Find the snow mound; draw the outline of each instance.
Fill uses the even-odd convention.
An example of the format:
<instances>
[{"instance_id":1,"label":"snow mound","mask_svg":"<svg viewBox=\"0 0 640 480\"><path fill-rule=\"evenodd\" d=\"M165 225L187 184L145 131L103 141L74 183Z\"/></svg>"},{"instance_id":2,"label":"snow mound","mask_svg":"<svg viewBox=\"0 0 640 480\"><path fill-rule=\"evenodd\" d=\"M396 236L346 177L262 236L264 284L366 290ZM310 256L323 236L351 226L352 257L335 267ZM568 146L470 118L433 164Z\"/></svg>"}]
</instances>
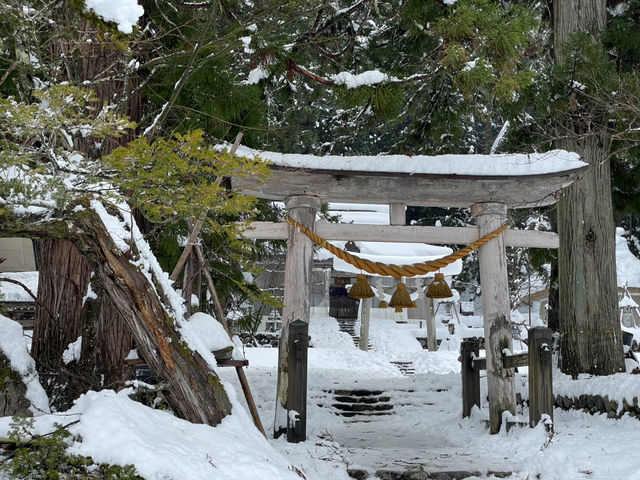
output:
<instances>
[{"instance_id":1,"label":"snow mound","mask_svg":"<svg viewBox=\"0 0 640 480\"><path fill-rule=\"evenodd\" d=\"M22 326L18 323L0 314L0 351L6 355L10 362L13 369L21 375L23 383L27 386L26 397L31 404L30 409L34 414L47 413L50 411L47 396L40 383L33 358L29 355L23 334Z\"/></svg>"}]
</instances>

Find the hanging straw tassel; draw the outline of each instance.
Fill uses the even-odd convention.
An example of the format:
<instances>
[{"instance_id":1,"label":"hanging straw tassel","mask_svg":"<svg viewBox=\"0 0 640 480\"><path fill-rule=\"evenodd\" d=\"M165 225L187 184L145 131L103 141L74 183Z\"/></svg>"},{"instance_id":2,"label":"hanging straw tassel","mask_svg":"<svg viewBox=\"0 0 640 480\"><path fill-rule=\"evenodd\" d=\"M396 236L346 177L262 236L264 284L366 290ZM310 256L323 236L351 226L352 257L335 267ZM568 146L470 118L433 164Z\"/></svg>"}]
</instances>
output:
<instances>
[{"instance_id":1,"label":"hanging straw tassel","mask_svg":"<svg viewBox=\"0 0 640 480\"><path fill-rule=\"evenodd\" d=\"M433 281L428 287L425 295L429 298L435 299L448 298L453 296L452 292L444 277L444 274L440 273L436 273Z\"/></svg>"},{"instance_id":2,"label":"hanging straw tassel","mask_svg":"<svg viewBox=\"0 0 640 480\"><path fill-rule=\"evenodd\" d=\"M403 307L395 307L395 313L402 313L403 311Z\"/></svg>"},{"instance_id":3,"label":"hanging straw tassel","mask_svg":"<svg viewBox=\"0 0 640 480\"><path fill-rule=\"evenodd\" d=\"M398 283L396 290L393 295L389 303L389 307L400 308L412 308L412 301L404 283Z\"/></svg>"},{"instance_id":4,"label":"hanging straw tassel","mask_svg":"<svg viewBox=\"0 0 640 480\"><path fill-rule=\"evenodd\" d=\"M351 288L348 294L348 296L352 298L359 299L371 298L375 296L375 295L371 287L368 283L364 274L358 274L356 282Z\"/></svg>"},{"instance_id":5,"label":"hanging straw tassel","mask_svg":"<svg viewBox=\"0 0 640 480\"><path fill-rule=\"evenodd\" d=\"M389 307L388 302L385 300L381 300L379 303L378 308L385 309Z\"/></svg>"}]
</instances>

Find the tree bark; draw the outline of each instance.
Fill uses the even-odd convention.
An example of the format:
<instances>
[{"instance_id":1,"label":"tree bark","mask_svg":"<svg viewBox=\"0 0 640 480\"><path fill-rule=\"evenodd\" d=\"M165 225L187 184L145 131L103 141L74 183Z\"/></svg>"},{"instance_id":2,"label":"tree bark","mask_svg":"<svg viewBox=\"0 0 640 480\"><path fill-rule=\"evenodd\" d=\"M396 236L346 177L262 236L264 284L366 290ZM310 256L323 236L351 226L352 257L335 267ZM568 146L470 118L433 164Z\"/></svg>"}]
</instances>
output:
<instances>
[{"instance_id":1,"label":"tree bark","mask_svg":"<svg viewBox=\"0 0 640 480\"><path fill-rule=\"evenodd\" d=\"M191 422L217 425L231 410L231 404L218 377L198 352L192 351L181 336L174 320L169 316L156 292L156 288L130 259L118 251L102 222L94 215L84 214L76 224L75 233L80 235L76 242L80 251L88 259L97 280L103 285L109 300L132 334L139 352L157 377L167 382L166 398L176 415Z\"/></svg>"},{"instance_id":2,"label":"tree bark","mask_svg":"<svg viewBox=\"0 0 640 480\"><path fill-rule=\"evenodd\" d=\"M49 397L51 404L59 410L67 410L71 405L71 384L77 380L72 370L63 363L62 355L66 348L82 334L82 318L83 301L90 281L90 271L87 263L70 240L44 239L39 242L40 264L39 285L37 297L38 306L33 336L32 352L43 386ZM55 318L51 317L50 312L54 312Z\"/></svg>"},{"instance_id":3,"label":"tree bark","mask_svg":"<svg viewBox=\"0 0 640 480\"><path fill-rule=\"evenodd\" d=\"M614 230L608 155L611 141L604 131L606 119L586 118L587 111L559 121L558 129L569 133L568 139L558 142L556 146L579 153L582 160L590 164L591 168L583 177L568 188L558 205L559 261L559 314L561 365L563 371L573 376L582 373L605 375L624 370L621 332L618 318ZM598 39L606 23L606 0L556 0L554 4L554 36L556 60L560 64L568 60L562 47L573 32L587 32Z\"/></svg>"}]
</instances>

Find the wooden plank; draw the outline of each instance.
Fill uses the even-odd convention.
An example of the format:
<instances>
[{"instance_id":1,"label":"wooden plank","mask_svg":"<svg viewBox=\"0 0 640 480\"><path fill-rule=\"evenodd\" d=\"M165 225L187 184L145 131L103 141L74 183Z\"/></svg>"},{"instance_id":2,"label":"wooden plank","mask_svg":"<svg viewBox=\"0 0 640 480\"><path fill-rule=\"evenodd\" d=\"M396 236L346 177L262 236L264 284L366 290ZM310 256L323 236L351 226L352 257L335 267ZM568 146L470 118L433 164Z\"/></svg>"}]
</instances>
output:
<instances>
[{"instance_id":1,"label":"wooden plank","mask_svg":"<svg viewBox=\"0 0 640 480\"><path fill-rule=\"evenodd\" d=\"M472 409L474 405L480 407L480 379L479 370L475 367L473 359L479 354L479 341L470 339L464 339L461 344L461 366L462 388L462 411L463 417L469 417Z\"/></svg>"},{"instance_id":2,"label":"wooden plank","mask_svg":"<svg viewBox=\"0 0 640 480\"><path fill-rule=\"evenodd\" d=\"M478 371L485 370L486 370L486 358L475 358L473 361L473 368Z\"/></svg>"},{"instance_id":3,"label":"wooden plank","mask_svg":"<svg viewBox=\"0 0 640 480\"><path fill-rule=\"evenodd\" d=\"M503 355L503 364L504 368L512 368L528 366L529 360L529 356L528 352L524 353L509 355Z\"/></svg>"},{"instance_id":4,"label":"wooden plank","mask_svg":"<svg viewBox=\"0 0 640 480\"><path fill-rule=\"evenodd\" d=\"M219 361L217 362L217 366L222 367L244 367L249 365L249 361L245 359L241 360L235 360L231 359L233 360Z\"/></svg>"},{"instance_id":5,"label":"wooden plank","mask_svg":"<svg viewBox=\"0 0 640 480\"><path fill-rule=\"evenodd\" d=\"M529 406L530 426L535 427L540 421L543 413L548 415L553 422L553 411L554 399L552 383L552 355L551 348L553 343L552 332L548 327L534 327L529 330L528 342L530 359L529 372Z\"/></svg>"},{"instance_id":6,"label":"wooden plank","mask_svg":"<svg viewBox=\"0 0 640 480\"><path fill-rule=\"evenodd\" d=\"M288 393L287 406L287 441L291 443L305 442L306 438L307 396L307 372L308 338L309 323L299 319L290 323L288 339L289 347L288 351L289 357Z\"/></svg>"},{"instance_id":7,"label":"wooden plank","mask_svg":"<svg viewBox=\"0 0 640 480\"><path fill-rule=\"evenodd\" d=\"M442 244L457 244L466 245L480 238L478 226L456 227L405 226L357 224L337 224L325 222L316 222L315 232L324 239L331 241L362 241ZM516 230L508 229L503 233L505 246L557 249L559 244L558 237L555 232L546 232L526 230ZM267 240L272 239L287 239L288 233L288 222L254 222L242 233L246 238Z\"/></svg>"}]
</instances>

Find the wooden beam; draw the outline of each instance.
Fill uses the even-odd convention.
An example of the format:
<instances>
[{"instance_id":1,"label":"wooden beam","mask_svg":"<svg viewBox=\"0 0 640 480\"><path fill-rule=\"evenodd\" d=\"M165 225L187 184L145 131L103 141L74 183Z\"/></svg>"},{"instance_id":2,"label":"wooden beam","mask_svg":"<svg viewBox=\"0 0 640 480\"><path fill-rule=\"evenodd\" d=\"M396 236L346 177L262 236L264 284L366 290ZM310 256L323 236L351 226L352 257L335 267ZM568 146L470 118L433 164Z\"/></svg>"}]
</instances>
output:
<instances>
[{"instance_id":1,"label":"wooden beam","mask_svg":"<svg viewBox=\"0 0 640 480\"><path fill-rule=\"evenodd\" d=\"M402 226L359 224L338 224L318 221L315 225L315 232L324 239L331 241L365 241L446 244L468 244L480 238L479 228L475 226L459 227ZM559 244L558 237L555 232L547 232L528 230L518 230L508 229L503 234L505 245L511 247L521 247L557 249ZM277 240L287 239L288 233L287 222L263 222L254 222L242 234L247 238L269 240Z\"/></svg>"},{"instance_id":2,"label":"wooden beam","mask_svg":"<svg viewBox=\"0 0 640 480\"><path fill-rule=\"evenodd\" d=\"M503 364L504 368L512 368L528 366L529 362L529 353L518 353L520 354L503 355Z\"/></svg>"}]
</instances>

